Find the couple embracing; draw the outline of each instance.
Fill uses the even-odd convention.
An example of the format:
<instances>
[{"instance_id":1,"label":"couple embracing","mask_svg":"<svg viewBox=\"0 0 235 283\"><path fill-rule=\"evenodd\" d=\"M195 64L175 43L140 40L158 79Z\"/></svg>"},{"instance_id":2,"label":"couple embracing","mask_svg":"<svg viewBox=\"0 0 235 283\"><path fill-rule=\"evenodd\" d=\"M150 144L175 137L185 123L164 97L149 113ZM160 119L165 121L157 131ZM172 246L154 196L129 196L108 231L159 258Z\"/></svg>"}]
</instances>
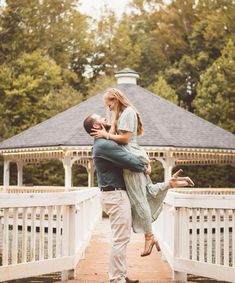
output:
<instances>
[{"instance_id":1,"label":"couple embracing","mask_svg":"<svg viewBox=\"0 0 235 283\"><path fill-rule=\"evenodd\" d=\"M150 255L154 246L160 252L160 247L152 231L152 223L158 216L161 210L161 206L168 189L178 187L195 185L189 177L179 177L181 170L175 173L169 181L165 183L159 183L153 184L149 176L151 172L150 161L145 151L137 143L136 138L143 133L143 123L140 115L130 102L119 89L111 88L104 94L104 102L112 113L112 121L110 126L107 122L106 119L96 114L89 115L84 121L84 127L88 134L94 136L93 157L96 169L98 182L101 192L101 199L104 212L109 216L113 240L109 265L109 280L113 283L138 283L138 280L132 280L127 277L126 262L126 248L130 238L132 228L135 233L144 233L145 237L144 251L141 254L142 257Z\"/></svg>"}]
</instances>

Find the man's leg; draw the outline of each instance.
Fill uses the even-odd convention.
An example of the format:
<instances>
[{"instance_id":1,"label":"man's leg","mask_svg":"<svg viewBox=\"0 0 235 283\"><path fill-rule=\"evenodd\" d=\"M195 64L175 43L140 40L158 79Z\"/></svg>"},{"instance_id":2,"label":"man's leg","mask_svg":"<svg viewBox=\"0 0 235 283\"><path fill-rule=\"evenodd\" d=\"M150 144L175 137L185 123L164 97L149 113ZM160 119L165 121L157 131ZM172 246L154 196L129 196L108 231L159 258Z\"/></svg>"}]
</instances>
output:
<instances>
[{"instance_id":1,"label":"man's leg","mask_svg":"<svg viewBox=\"0 0 235 283\"><path fill-rule=\"evenodd\" d=\"M131 211L130 204L126 191L121 191L103 192L102 193L103 209L109 216L112 234L113 239L111 252L109 266L109 276L110 282L115 283L124 283L126 275L126 251L127 245L130 239L131 229Z\"/></svg>"}]
</instances>

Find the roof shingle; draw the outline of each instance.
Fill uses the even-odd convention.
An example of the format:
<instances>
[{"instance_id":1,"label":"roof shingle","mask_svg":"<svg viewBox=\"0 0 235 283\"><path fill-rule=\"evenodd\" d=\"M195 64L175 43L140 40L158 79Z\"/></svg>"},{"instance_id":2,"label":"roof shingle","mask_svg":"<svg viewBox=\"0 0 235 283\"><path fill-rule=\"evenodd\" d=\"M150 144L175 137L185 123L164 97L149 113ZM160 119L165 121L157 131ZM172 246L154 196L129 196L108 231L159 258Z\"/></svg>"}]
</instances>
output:
<instances>
[{"instance_id":1,"label":"roof shingle","mask_svg":"<svg viewBox=\"0 0 235 283\"><path fill-rule=\"evenodd\" d=\"M120 89L129 99L140 113L143 119L145 131L143 136L138 139L140 145L151 146L202 148L229 149L235 149L235 135L177 106L137 85L131 84L120 84L115 87ZM83 130L83 121L89 114L96 113L103 116L106 116L106 109L102 100L103 92L77 105L31 128L0 143L0 149L27 148L35 147L62 146L69 146L92 145L93 139Z\"/></svg>"}]
</instances>

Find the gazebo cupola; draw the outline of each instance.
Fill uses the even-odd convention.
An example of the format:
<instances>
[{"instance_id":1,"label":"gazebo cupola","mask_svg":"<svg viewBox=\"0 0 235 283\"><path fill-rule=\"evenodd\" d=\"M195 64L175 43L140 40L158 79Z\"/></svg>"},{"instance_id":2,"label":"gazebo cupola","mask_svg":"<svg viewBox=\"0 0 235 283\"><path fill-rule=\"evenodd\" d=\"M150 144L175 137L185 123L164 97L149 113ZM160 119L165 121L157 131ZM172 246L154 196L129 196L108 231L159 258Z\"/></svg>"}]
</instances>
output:
<instances>
[{"instance_id":1,"label":"gazebo cupola","mask_svg":"<svg viewBox=\"0 0 235 283\"><path fill-rule=\"evenodd\" d=\"M181 108L137 85L136 82L139 76L135 71L126 68L116 73L117 83L114 87L120 89L127 97L141 114L143 121L145 130L144 135L140 137L138 141L141 146L143 146L151 159L160 161L163 166L165 174L165 180L169 179L171 175L173 167L179 164L235 164L235 136L231 133ZM27 163L33 163L38 162L43 159L59 159L63 164L65 172L65 188L70 189L72 185L71 177L72 167L75 163L87 167L89 181L88 185L93 186L94 169L91 151L93 140L83 129L83 121L89 114L94 113L105 116L106 112L102 97L105 91L100 93L65 111L27 130L0 143L0 153L4 159L4 188L9 187L9 166L10 162L16 162L18 170L18 185L21 186L23 181L23 166Z\"/></svg>"},{"instance_id":2,"label":"gazebo cupola","mask_svg":"<svg viewBox=\"0 0 235 283\"><path fill-rule=\"evenodd\" d=\"M136 72L128 68L124 68L124 69L120 71L115 73L115 77L117 80L117 84L135 84L136 86L137 82L137 79L139 79L139 74Z\"/></svg>"}]
</instances>

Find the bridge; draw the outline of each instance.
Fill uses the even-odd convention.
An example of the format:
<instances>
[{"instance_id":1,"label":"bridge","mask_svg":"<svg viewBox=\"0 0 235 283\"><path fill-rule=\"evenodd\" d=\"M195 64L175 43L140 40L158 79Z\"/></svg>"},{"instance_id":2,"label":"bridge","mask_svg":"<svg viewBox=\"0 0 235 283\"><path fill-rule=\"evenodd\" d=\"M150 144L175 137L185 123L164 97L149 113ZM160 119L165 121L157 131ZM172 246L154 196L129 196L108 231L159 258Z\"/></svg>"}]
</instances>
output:
<instances>
[{"instance_id":1,"label":"bridge","mask_svg":"<svg viewBox=\"0 0 235 283\"><path fill-rule=\"evenodd\" d=\"M98 188L72 188L68 191L64 191L62 187L46 187L42 188L12 187L0 191L0 204L1 210L0 231L2 242L0 251L2 258L0 269L0 282L4 281L42 275L48 273L61 272L61 280L75 278L77 283L100 282L107 282L107 260L109 233L107 233L109 227L107 221L102 219ZM154 232L161 246L161 255L154 252L151 256L145 259L138 257L143 246L143 238L139 235L134 235L128 251L130 277L138 277L143 282L169 282L174 281L187 282L187 274L193 274L212 278L223 281L235 282L235 211L234 206L235 198L234 189L179 189L169 191L163 205L163 210L157 221L153 223Z\"/></svg>"}]
</instances>

